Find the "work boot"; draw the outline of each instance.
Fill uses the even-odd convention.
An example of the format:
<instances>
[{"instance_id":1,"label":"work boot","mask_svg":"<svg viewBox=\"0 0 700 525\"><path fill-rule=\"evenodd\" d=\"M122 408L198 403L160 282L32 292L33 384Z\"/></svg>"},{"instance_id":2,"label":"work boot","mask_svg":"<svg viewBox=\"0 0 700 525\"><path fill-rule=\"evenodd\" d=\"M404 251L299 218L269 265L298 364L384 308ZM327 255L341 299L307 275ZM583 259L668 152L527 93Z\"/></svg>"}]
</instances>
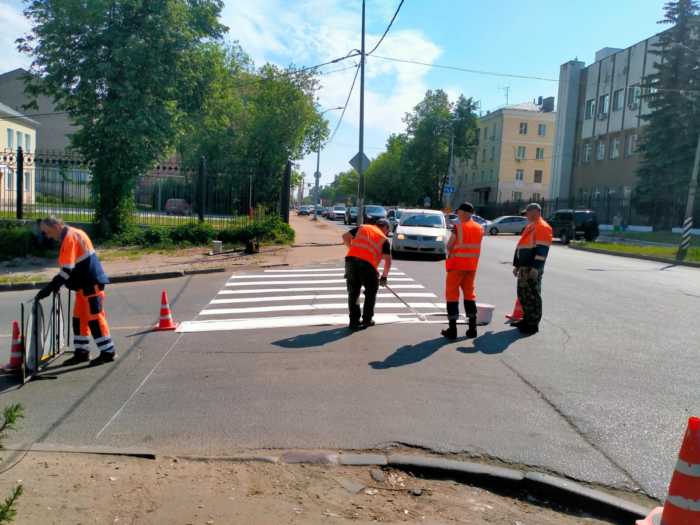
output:
<instances>
[{"instance_id":1,"label":"work boot","mask_svg":"<svg viewBox=\"0 0 700 525\"><path fill-rule=\"evenodd\" d=\"M476 338L477 336L476 321L476 317L469 317L468 320L468 329L466 333L466 337L470 339L472 338Z\"/></svg>"},{"instance_id":2,"label":"work boot","mask_svg":"<svg viewBox=\"0 0 700 525\"><path fill-rule=\"evenodd\" d=\"M518 327L519 331L524 335L533 335L537 333L538 333L539 329L537 325L532 325L522 323L524 324L519 324Z\"/></svg>"},{"instance_id":3,"label":"work boot","mask_svg":"<svg viewBox=\"0 0 700 525\"><path fill-rule=\"evenodd\" d=\"M100 366L100 365L112 362L116 359L116 354L112 352L101 352L98 357L90 361L90 367Z\"/></svg>"},{"instance_id":4,"label":"work boot","mask_svg":"<svg viewBox=\"0 0 700 525\"><path fill-rule=\"evenodd\" d=\"M81 353L76 352L73 356L62 363L62 366L72 366L84 363L89 361L90 357L89 352L79 352Z\"/></svg>"},{"instance_id":5,"label":"work boot","mask_svg":"<svg viewBox=\"0 0 700 525\"><path fill-rule=\"evenodd\" d=\"M371 320L363 320L362 323L362 327L364 328L368 328L376 325L374 321L370 319Z\"/></svg>"},{"instance_id":6,"label":"work boot","mask_svg":"<svg viewBox=\"0 0 700 525\"><path fill-rule=\"evenodd\" d=\"M456 321L450 319L449 324L449 325L447 329L441 331L441 333L444 337L448 339L453 340L457 339L457 330Z\"/></svg>"},{"instance_id":7,"label":"work boot","mask_svg":"<svg viewBox=\"0 0 700 525\"><path fill-rule=\"evenodd\" d=\"M351 320L349 323L348 328L351 330L357 330L361 328L362 326L359 320Z\"/></svg>"}]
</instances>

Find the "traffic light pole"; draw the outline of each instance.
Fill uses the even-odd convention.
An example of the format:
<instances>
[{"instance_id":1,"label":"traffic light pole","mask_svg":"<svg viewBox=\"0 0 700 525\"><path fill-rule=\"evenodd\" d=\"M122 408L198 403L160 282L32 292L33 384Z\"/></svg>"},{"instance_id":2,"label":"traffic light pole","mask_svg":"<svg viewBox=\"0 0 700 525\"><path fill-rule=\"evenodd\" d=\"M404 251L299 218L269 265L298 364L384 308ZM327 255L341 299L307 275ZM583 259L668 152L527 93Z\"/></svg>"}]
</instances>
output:
<instances>
[{"instance_id":1,"label":"traffic light pole","mask_svg":"<svg viewBox=\"0 0 700 525\"><path fill-rule=\"evenodd\" d=\"M676 260L680 262L684 260L687 254L691 241L691 232L693 225L694 206L696 198L698 179L698 172L700 168L700 135L699 133L696 149L692 174L689 184L688 197L684 222L682 228L681 242L677 253Z\"/></svg>"},{"instance_id":2,"label":"traffic light pole","mask_svg":"<svg viewBox=\"0 0 700 525\"><path fill-rule=\"evenodd\" d=\"M365 191L364 168L362 160L364 156L364 124L365 66L365 0L362 0L362 28L361 43L360 66L360 113L359 136L359 158L360 160L358 173L359 173L358 199L357 206L357 222L358 226L363 224L364 220L364 197Z\"/></svg>"}]
</instances>

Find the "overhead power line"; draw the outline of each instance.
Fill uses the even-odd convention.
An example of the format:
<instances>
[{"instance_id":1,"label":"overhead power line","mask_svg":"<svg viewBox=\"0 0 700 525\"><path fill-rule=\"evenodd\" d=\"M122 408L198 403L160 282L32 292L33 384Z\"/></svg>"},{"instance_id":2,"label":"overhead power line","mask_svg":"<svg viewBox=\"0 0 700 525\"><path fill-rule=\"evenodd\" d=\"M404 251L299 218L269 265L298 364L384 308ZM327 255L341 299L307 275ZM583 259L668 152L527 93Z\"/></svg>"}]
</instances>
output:
<instances>
[{"instance_id":1,"label":"overhead power line","mask_svg":"<svg viewBox=\"0 0 700 525\"><path fill-rule=\"evenodd\" d=\"M332 142L341 124L345 113L352 95L360 69L360 66L358 65L351 85L344 105L341 114L332 134L327 144Z\"/></svg>"},{"instance_id":2,"label":"overhead power line","mask_svg":"<svg viewBox=\"0 0 700 525\"><path fill-rule=\"evenodd\" d=\"M367 53L368 56L373 54L381 44L391 28L405 0L401 0L388 25L381 37L377 43L372 50Z\"/></svg>"},{"instance_id":3,"label":"overhead power line","mask_svg":"<svg viewBox=\"0 0 700 525\"><path fill-rule=\"evenodd\" d=\"M558 79L529 75L523 75L479 70L447 65L437 64L408 59L402 59L377 55L373 55L374 58L389 61L423 66L428 67L443 69L458 71L469 73L494 76L500 77L525 79L546 81L551 82L558 82Z\"/></svg>"}]
</instances>

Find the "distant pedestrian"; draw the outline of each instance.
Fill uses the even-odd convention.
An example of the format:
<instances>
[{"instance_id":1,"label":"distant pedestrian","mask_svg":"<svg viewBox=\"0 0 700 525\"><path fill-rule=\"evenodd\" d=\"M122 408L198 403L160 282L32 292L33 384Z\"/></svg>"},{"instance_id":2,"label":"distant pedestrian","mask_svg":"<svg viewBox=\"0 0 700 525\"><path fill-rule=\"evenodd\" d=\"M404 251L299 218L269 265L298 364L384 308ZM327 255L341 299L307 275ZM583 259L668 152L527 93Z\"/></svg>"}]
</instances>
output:
<instances>
[{"instance_id":1,"label":"distant pedestrian","mask_svg":"<svg viewBox=\"0 0 700 525\"><path fill-rule=\"evenodd\" d=\"M66 226L61 218L49 217L40 221L40 229L45 236L60 243L58 262L60 270L50 283L37 294L36 299L40 300L56 292L64 285L70 290L75 291L75 303L73 317L73 336L74 356L63 363L68 366L90 361L89 344L91 334L101 354L90 362L90 367L113 361L117 357L104 310L105 286L109 281L98 258L88 235L80 229Z\"/></svg>"},{"instance_id":2,"label":"distant pedestrian","mask_svg":"<svg viewBox=\"0 0 700 525\"><path fill-rule=\"evenodd\" d=\"M513 324L523 333L529 335L537 333L542 316L542 309L541 286L544 267L552 241L552 227L541 217L541 206L536 203L531 203L526 208L528 223L523 232L517 246L513 263L513 272L517 279L517 294L523 310L523 320Z\"/></svg>"},{"instance_id":3,"label":"distant pedestrian","mask_svg":"<svg viewBox=\"0 0 700 525\"><path fill-rule=\"evenodd\" d=\"M476 324L477 312L475 286L475 280L480 254L482 238L484 233L483 227L471 219L475 209L472 204L465 202L458 207L457 212L459 221L447 244L446 276L446 306L449 326L441 332L443 336L449 339L457 339L457 329L456 324L459 317L459 302L461 289L468 326L466 334L467 338L473 338L477 336Z\"/></svg>"},{"instance_id":4,"label":"distant pedestrian","mask_svg":"<svg viewBox=\"0 0 700 525\"><path fill-rule=\"evenodd\" d=\"M345 259L345 275L347 283L349 314L349 328L354 330L373 326L374 307L379 286L386 286L388 277L392 263L391 250L388 236L391 229L390 224L386 219L378 219L375 225L365 224L343 234L342 238L349 250ZM359 304L362 288L364 288L364 305L361 311ZM377 268L382 260L384 261L383 273L380 279Z\"/></svg>"}]
</instances>

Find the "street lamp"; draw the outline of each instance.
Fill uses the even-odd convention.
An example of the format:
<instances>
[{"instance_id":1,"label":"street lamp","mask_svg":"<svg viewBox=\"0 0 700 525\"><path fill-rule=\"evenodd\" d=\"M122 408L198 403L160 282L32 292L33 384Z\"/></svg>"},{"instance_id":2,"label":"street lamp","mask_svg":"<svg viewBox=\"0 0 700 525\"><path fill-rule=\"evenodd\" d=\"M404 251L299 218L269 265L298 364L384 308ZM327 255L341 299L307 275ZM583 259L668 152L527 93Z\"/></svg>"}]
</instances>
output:
<instances>
[{"instance_id":1,"label":"street lamp","mask_svg":"<svg viewBox=\"0 0 700 525\"><path fill-rule=\"evenodd\" d=\"M316 171L314 175L315 179L315 204L314 215L313 220L317 220L318 216L318 210L320 206L320 179L321 175L320 170L320 161L321 141L320 132L319 134L317 146L317 166ZM339 110L343 109L342 105L337 107L329 108L321 112L320 115L321 116L330 111Z\"/></svg>"}]
</instances>

